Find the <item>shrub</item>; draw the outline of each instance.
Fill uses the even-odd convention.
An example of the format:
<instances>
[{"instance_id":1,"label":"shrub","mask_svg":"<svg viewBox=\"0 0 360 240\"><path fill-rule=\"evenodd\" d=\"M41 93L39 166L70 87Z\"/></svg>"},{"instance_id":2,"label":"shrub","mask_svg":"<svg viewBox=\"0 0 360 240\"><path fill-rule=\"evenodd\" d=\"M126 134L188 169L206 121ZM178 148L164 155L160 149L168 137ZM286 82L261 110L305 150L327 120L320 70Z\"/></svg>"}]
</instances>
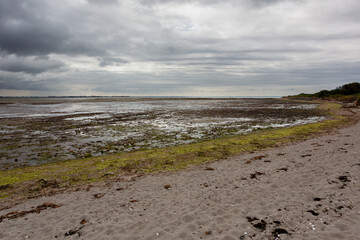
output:
<instances>
[{"instance_id":1,"label":"shrub","mask_svg":"<svg viewBox=\"0 0 360 240\"><path fill-rule=\"evenodd\" d=\"M341 94L348 95L359 93L360 93L360 83L356 82L354 82L352 83L346 84L341 87L340 88L339 90Z\"/></svg>"}]
</instances>

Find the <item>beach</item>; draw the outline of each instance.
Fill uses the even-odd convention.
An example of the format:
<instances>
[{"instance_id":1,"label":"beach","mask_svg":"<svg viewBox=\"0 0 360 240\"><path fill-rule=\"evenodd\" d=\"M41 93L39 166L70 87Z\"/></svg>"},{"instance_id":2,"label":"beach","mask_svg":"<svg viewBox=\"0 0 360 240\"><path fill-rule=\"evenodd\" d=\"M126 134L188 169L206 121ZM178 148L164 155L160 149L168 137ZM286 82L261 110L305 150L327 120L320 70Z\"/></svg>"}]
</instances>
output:
<instances>
[{"instance_id":1,"label":"beach","mask_svg":"<svg viewBox=\"0 0 360 240\"><path fill-rule=\"evenodd\" d=\"M167 239L348 239L360 239L360 148L360 122L344 128L336 129L324 135L268 150L252 152L177 172L148 175L125 175L115 182L99 187L89 185L86 189L26 200L20 204L0 211L0 239Z\"/></svg>"}]
</instances>

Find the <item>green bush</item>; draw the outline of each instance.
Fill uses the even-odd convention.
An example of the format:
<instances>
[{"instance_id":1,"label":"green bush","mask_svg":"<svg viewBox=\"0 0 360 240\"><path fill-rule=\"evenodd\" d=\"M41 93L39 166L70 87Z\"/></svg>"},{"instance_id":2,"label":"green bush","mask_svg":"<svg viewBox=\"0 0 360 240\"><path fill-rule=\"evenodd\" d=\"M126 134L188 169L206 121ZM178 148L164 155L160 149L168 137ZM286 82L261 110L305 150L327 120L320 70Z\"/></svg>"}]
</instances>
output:
<instances>
[{"instance_id":1,"label":"green bush","mask_svg":"<svg viewBox=\"0 0 360 240\"><path fill-rule=\"evenodd\" d=\"M356 82L354 82L352 83L343 85L339 90L341 94L346 95L350 95L358 93L360 93L360 83Z\"/></svg>"},{"instance_id":2,"label":"green bush","mask_svg":"<svg viewBox=\"0 0 360 240\"><path fill-rule=\"evenodd\" d=\"M352 83L346 84L335 89L331 90L322 90L316 93L312 94L308 94L302 93L294 97L310 97L323 98L321 99L328 98L334 98L339 100L344 99L344 100L348 100L350 99L350 95L355 95L354 98L354 102L358 96L357 95L360 95L360 83L358 82L354 82ZM345 97L348 96L349 96L349 97Z\"/></svg>"}]
</instances>

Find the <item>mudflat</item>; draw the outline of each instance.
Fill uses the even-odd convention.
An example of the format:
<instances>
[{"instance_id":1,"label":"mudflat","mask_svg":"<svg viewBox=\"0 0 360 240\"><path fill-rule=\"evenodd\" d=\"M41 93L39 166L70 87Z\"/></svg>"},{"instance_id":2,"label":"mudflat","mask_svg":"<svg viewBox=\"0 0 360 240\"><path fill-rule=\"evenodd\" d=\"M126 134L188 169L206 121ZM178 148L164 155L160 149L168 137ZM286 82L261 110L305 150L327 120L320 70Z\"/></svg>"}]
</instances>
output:
<instances>
[{"instance_id":1,"label":"mudflat","mask_svg":"<svg viewBox=\"0 0 360 240\"><path fill-rule=\"evenodd\" d=\"M245 154L174 173L139 176L134 175L124 176L121 181L111 183L106 187L93 187L75 192L59 194L54 196L32 199L11 208L0 211L0 239L360 239L360 148L360 122L346 128L335 130L331 133L287 146Z\"/></svg>"},{"instance_id":2,"label":"mudflat","mask_svg":"<svg viewBox=\"0 0 360 240\"><path fill-rule=\"evenodd\" d=\"M57 162L73 159L78 159L96 156L104 156L115 153L128 152L181 145L212 139L250 133L262 129L286 127L321 121L326 117L323 112L316 108L318 104L314 102L298 102L281 99L206 99L136 98L95 98L73 99L43 98L12 98L0 100L0 128L0 170Z\"/></svg>"}]
</instances>

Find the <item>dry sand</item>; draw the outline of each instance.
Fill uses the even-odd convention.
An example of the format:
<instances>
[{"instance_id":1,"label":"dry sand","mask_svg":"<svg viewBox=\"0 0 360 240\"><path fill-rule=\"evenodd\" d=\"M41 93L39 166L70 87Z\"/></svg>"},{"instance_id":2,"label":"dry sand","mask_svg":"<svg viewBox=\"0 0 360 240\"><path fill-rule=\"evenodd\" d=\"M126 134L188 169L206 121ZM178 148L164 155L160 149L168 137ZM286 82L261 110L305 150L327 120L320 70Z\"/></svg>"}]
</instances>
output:
<instances>
[{"instance_id":1,"label":"dry sand","mask_svg":"<svg viewBox=\"0 0 360 240\"><path fill-rule=\"evenodd\" d=\"M2 210L0 216L15 211L28 211L46 202L56 203L62 207L45 209L38 213L31 213L15 219L4 219L0 224L0 239L97 239L248 239L360 239L360 122L347 128L335 131L331 134L288 146L239 156L175 173L141 177L134 180L116 182L105 188L94 187L88 190L29 200L10 209Z\"/></svg>"}]
</instances>

